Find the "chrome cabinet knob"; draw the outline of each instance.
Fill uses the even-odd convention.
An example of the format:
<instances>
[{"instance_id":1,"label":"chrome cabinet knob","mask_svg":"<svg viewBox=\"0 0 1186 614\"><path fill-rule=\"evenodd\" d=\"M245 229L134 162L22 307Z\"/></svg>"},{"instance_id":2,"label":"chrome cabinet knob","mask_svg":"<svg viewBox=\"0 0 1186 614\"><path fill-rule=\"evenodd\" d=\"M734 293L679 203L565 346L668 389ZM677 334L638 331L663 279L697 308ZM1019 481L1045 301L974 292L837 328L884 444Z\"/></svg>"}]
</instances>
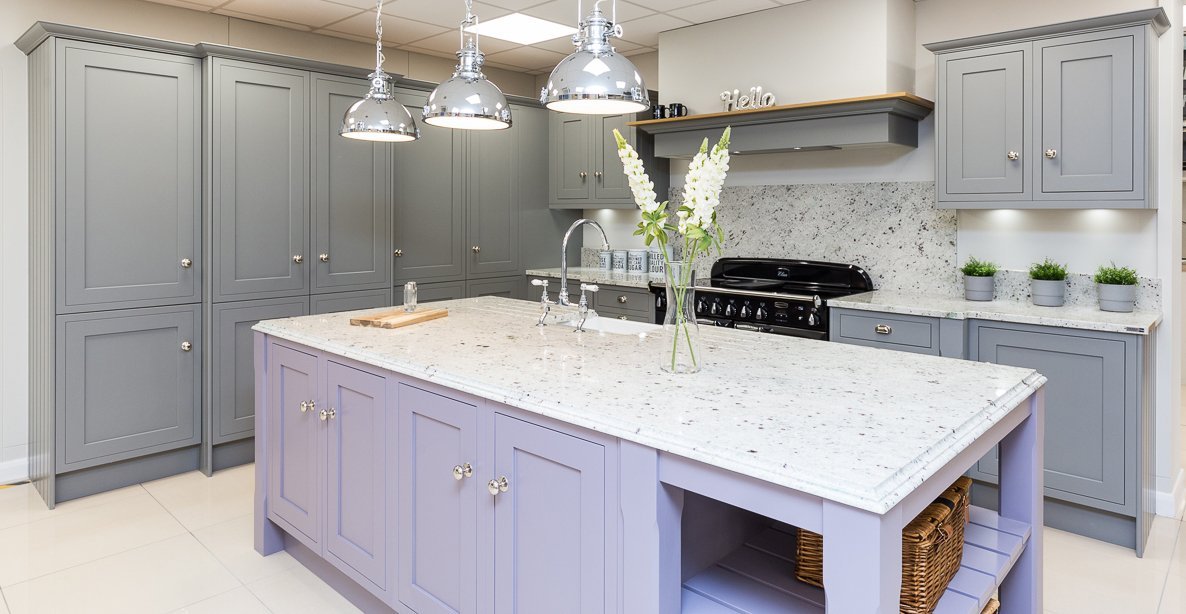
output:
<instances>
[{"instance_id":1,"label":"chrome cabinet knob","mask_svg":"<svg viewBox=\"0 0 1186 614\"><path fill-rule=\"evenodd\" d=\"M501 493L506 493L509 489L509 483L506 477L503 476L496 480L491 478L487 485L488 491L492 496L496 496Z\"/></svg>"},{"instance_id":2,"label":"chrome cabinet knob","mask_svg":"<svg viewBox=\"0 0 1186 614\"><path fill-rule=\"evenodd\" d=\"M302 401L300 404L300 409L302 413L315 410L315 401L311 400L309 401Z\"/></svg>"},{"instance_id":3,"label":"chrome cabinet knob","mask_svg":"<svg viewBox=\"0 0 1186 614\"><path fill-rule=\"evenodd\" d=\"M1046 149L1044 154L1047 159L1054 159L1057 157L1058 153L1056 149Z\"/></svg>"},{"instance_id":4,"label":"chrome cabinet knob","mask_svg":"<svg viewBox=\"0 0 1186 614\"><path fill-rule=\"evenodd\" d=\"M471 246L471 251L475 254L479 254L481 250L480 246L473 246L472 248Z\"/></svg>"},{"instance_id":5,"label":"chrome cabinet knob","mask_svg":"<svg viewBox=\"0 0 1186 614\"><path fill-rule=\"evenodd\" d=\"M183 258L180 262L181 268L187 269L192 267L192 260L188 258Z\"/></svg>"},{"instance_id":6,"label":"chrome cabinet knob","mask_svg":"<svg viewBox=\"0 0 1186 614\"><path fill-rule=\"evenodd\" d=\"M619 318L617 319L625 321L628 320L628 316L622 315L617 317Z\"/></svg>"},{"instance_id":7,"label":"chrome cabinet knob","mask_svg":"<svg viewBox=\"0 0 1186 614\"><path fill-rule=\"evenodd\" d=\"M583 171L580 171L578 174L581 179L583 180L587 178L587 172Z\"/></svg>"},{"instance_id":8,"label":"chrome cabinet knob","mask_svg":"<svg viewBox=\"0 0 1186 614\"><path fill-rule=\"evenodd\" d=\"M327 253L323 253L319 255L319 260L324 263L328 263L329 261L329 256Z\"/></svg>"},{"instance_id":9,"label":"chrome cabinet knob","mask_svg":"<svg viewBox=\"0 0 1186 614\"><path fill-rule=\"evenodd\" d=\"M596 171L595 173L595 177L600 180L603 176L603 172L601 171Z\"/></svg>"},{"instance_id":10,"label":"chrome cabinet knob","mask_svg":"<svg viewBox=\"0 0 1186 614\"><path fill-rule=\"evenodd\" d=\"M293 262L297 264L299 264L303 263L304 259L303 255L297 254L292 257Z\"/></svg>"},{"instance_id":11,"label":"chrome cabinet knob","mask_svg":"<svg viewBox=\"0 0 1186 614\"><path fill-rule=\"evenodd\" d=\"M396 249L394 252L394 256L397 257L402 257L404 254L402 249Z\"/></svg>"},{"instance_id":12,"label":"chrome cabinet knob","mask_svg":"<svg viewBox=\"0 0 1186 614\"><path fill-rule=\"evenodd\" d=\"M875 334L888 335L892 333L892 327L889 325L883 324L879 324L875 326Z\"/></svg>"},{"instance_id":13,"label":"chrome cabinet knob","mask_svg":"<svg viewBox=\"0 0 1186 614\"><path fill-rule=\"evenodd\" d=\"M463 463L465 464L455 466L452 471L453 478L458 481L472 477L473 473L473 469L471 463Z\"/></svg>"},{"instance_id":14,"label":"chrome cabinet knob","mask_svg":"<svg viewBox=\"0 0 1186 614\"><path fill-rule=\"evenodd\" d=\"M188 341L183 341L180 346L182 350L183 351L188 352L192 350L192 343Z\"/></svg>"},{"instance_id":15,"label":"chrome cabinet knob","mask_svg":"<svg viewBox=\"0 0 1186 614\"><path fill-rule=\"evenodd\" d=\"M1020 156L1019 152L1013 151L1009 151L1007 154L1007 159L1011 161L1015 161L1019 160Z\"/></svg>"},{"instance_id":16,"label":"chrome cabinet knob","mask_svg":"<svg viewBox=\"0 0 1186 614\"><path fill-rule=\"evenodd\" d=\"M626 304L628 301L628 297L624 295L621 295L617 297L617 302L620 304Z\"/></svg>"},{"instance_id":17,"label":"chrome cabinet knob","mask_svg":"<svg viewBox=\"0 0 1186 614\"><path fill-rule=\"evenodd\" d=\"M336 410L332 407L328 410L321 410L319 413L319 417L321 421L326 421L336 417Z\"/></svg>"}]
</instances>

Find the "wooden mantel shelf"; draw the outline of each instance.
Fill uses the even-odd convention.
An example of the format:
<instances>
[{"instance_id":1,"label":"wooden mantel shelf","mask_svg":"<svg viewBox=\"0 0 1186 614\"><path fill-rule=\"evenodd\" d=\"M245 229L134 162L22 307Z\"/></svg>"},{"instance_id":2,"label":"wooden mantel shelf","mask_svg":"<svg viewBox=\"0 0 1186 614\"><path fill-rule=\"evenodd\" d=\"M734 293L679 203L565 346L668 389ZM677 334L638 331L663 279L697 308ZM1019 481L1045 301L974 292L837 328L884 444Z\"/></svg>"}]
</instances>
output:
<instances>
[{"instance_id":1,"label":"wooden mantel shelf","mask_svg":"<svg viewBox=\"0 0 1186 614\"><path fill-rule=\"evenodd\" d=\"M628 124L656 137L656 155L663 157L690 157L704 137L716 140L709 132L732 126L735 153L764 153L893 145L909 147L917 147L917 123L933 111L935 103L909 93L900 92L870 96L775 106L761 109L693 115L685 117L636 121Z\"/></svg>"}]
</instances>

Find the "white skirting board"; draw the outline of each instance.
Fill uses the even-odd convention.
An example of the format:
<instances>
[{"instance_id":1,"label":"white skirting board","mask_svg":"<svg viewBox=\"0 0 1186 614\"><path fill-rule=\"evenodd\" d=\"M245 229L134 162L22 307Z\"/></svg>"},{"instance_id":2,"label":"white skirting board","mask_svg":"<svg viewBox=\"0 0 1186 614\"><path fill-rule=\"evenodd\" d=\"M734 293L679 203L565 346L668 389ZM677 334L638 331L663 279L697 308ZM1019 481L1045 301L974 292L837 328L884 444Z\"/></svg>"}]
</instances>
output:
<instances>
[{"instance_id":1,"label":"white skirting board","mask_svg":"<svg viewBox=\"0 0 1186 614\"><path fill-rule=\"evenodd\" d=\"M0 463L0 484L11 484L28 480L28 462L27 458L18 458L6 461Z\"/></svg>"},{"instance_id":2,"label":"white skirting board","mask_svg":"<svg viewBox=\"0 0 1186 614\"><path fill-rule=\"evenodd\" d=\"M1181 518L1186 507L1186 469L1179 469L1174 478L1172 484L1169 488L1162 488L1160 483L1164 478L1158 477L1159 486L1156 495L1156 515L1174 518Z\"/></svg>"}]
</instances>

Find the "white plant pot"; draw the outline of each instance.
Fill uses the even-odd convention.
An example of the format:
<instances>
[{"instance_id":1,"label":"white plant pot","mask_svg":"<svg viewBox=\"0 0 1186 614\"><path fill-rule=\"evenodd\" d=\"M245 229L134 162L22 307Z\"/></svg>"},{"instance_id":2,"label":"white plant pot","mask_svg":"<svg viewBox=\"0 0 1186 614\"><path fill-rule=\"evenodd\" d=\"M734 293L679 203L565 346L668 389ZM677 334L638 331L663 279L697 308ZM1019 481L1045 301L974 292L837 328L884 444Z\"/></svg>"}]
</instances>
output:
<instances>
[{"instance_id":1,"label":"white plant pot","mask_svg":"<svg viewBox=\"0 0 1186 614\"><path fill-rule=\"evenodd\" d=\"M1134 308L1137 285L1097 284L1099 307L1102 311L1115 312L1132 312Z\"/></svg>"},{"instance_id":2,"label":"white plant pot","mask_svg":"<svg viewBox=\"0 0 1186 614\"><path fill-rule=\"evenodd\" d=\"M1059 307L1064 305L1065 302L1066 280L1039 280L1031 279L1031 291L1032 303L1037 306Z\"/></svg>"},{"instance_id":3,"label":"white plant pot","mask_svg":"<svg viewBox=\"0 0 1186 614\"><path fill-rule=\"evenodd\" d=\"M994 299L995 285L995 276L966 276L964 277L965 293L965 299L969 301L990 301Z\"/></svg>"}]
</instances>

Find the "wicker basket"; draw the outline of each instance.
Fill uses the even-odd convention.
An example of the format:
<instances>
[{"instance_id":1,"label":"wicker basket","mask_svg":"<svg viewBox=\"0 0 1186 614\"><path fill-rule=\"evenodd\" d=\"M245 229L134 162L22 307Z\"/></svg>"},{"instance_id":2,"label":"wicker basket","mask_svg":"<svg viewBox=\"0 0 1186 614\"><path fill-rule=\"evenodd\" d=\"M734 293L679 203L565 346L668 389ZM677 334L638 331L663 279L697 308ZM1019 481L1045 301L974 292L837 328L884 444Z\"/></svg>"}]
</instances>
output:
<instances>
[{"instance_id":1,"label":"wicker basket","mask_svg":"<svg viewBox=\"0 0 1186 614\"><path fill-rule=\"evenodd\" d=\"M960 565L964 541L964 530L968 517L968 502L971 480L963 476L903 529L902 545L903 549L902 571L901 610L903 614L931 614ZM823 540L821 535L799 529L795 575L800 581L823 588Z\"/></svg>"},{"instance_id":2,"label":"wicker basket","mask_svg":"<svg viewBox=\"0 0 1186 614\"><path fill-rule=\"evenodd\" d=\"M997 614L1000 609L1000 602L994 598L990 598L989 602L981 613L982 614Z\"/></svg>"}]
</instances>

